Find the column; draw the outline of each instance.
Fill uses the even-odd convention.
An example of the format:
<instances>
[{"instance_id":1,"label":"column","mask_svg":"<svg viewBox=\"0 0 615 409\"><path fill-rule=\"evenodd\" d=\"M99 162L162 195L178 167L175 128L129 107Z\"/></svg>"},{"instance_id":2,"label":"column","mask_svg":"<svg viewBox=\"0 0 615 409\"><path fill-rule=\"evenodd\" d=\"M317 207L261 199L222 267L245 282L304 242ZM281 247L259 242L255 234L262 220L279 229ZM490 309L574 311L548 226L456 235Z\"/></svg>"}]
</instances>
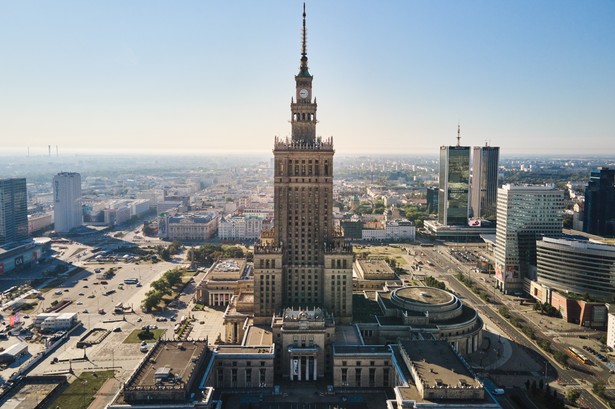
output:
<instances>
[{"instance_id":1,"label":"column","mask_svg":"<svg viewBox=\"0 0 615 409\"><path fill-rule=\"evenodd\" d=\"M313 378L314 380L318 380L317 363L317 357L314 357L314 365Z\"/></svg>"},{"instance_id":2,"label":"column","mask_svg":"<svg viewBox=\"0 0 615 409\"><path fill-rule=\"evenodd\" d=\"M305 376L305 380L310 380L309 371L309 366L310 368L309 362L311 358L312 357L308 357L310 356L306 357L306 361Z\"/></svg>"},{"instance_id":3,"label":"column","mask_svg":"<svg viewBox=\"0 0 615 409\"><path fill-rule=\"evenodd\" d=\"M298 357L298 380L300 381L302 380L301 371L302 367L301 369L302 360L301 357Z\"/></svg>"},{"instance_id":4,"label":"column","mask_svg":"<svg viewBox=\"0 0 615 409\"><path fill-rule=\"evenodd\" d=\"M294 371L293 362L293 358L291 355L289 360L290 366L290 381L293 381L294 379Z\"/></svg>"}]
</instances>

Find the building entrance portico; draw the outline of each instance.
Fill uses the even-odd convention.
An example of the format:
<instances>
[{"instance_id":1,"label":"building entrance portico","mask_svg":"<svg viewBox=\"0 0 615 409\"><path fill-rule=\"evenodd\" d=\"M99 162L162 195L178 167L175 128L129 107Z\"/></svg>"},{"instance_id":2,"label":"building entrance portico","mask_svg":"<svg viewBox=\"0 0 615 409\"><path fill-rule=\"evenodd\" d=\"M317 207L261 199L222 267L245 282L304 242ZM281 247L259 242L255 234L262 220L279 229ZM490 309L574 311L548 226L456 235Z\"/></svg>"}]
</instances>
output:
<instances>
[{"instance_id":1,"label":"building entrance portico","mask_svg":"<svg viewBox=\"0 0 615 409\"><path fill-rule=\"evenodd\" d=\"M290 357L289 361L290 367L290 381L314 381L318 379L318 359L317 355L319 351L319 348L296 348L290 347L288 352Z\"/></svg>"}]
</instances>

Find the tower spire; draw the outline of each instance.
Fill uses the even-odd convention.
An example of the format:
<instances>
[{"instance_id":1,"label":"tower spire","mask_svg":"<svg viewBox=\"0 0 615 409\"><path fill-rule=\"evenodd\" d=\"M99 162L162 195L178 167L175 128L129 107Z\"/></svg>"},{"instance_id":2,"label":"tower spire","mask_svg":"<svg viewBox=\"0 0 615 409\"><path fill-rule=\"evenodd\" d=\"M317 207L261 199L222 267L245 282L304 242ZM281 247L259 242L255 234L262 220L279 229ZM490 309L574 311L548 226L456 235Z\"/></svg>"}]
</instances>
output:
<instances>
[{"instance_id":1,"label":"tower spire","mask_svg":"<svg viewBox=\"0 0 615 409\"><path fill-rule=\"evenodd\" d=\"M457 140L457 145L459 148L460 144L460 123L458 123Z\"/></svg>"},{"instance_id":2,"label":"tower spire","mask_svg":"<svg viewBox=\"0 0 615 409\"><path fill-rule=\"evenodd\" d=\"M304 1L303 7L303 11L302 40L301 58L300 73L301 76L310 76L308 71L308 67L307 46L306 33L307 35L306 22L306 6Z\"/></svg>"}]
</instances>

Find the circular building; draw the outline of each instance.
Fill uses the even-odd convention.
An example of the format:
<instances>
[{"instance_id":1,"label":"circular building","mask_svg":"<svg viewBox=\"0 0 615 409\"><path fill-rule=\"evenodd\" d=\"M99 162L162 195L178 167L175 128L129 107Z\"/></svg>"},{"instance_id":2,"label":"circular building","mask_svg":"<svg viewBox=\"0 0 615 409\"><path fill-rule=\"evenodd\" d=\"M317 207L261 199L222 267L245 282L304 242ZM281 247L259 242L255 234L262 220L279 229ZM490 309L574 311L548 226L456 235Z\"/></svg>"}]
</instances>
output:
<instances>
[{"instance_id":1,"label":"circular building","mask_svg":"<svg viewBox=\"0 0 615 409\"><path fill-rule=\"evenodd\" d=\"M477 350L482 342L482 334L483 322L476 310L463 304L461 300L454 294L447 291L431 287L413 287L400 287L392 291L378 291L375 295L382 314L374 316L378 324L359 324L362 329L371 328L374 335L378 335L377 342L392 343L405 338L447 340L460 354L468 354Z\"/></svg>"}]
</instances>

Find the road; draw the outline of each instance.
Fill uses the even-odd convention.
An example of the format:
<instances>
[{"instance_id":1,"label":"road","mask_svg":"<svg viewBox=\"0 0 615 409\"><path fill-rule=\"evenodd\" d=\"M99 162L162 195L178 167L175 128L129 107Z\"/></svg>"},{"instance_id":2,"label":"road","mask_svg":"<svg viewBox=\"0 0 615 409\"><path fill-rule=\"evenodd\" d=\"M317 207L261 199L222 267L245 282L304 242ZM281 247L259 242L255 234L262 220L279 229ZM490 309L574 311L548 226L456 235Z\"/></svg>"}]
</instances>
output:
<instances>
[{"instance_id":1,"label":"road","mask_svg":"<svg viewBox=\"0 0 615 409\"><path fill-rule=\"evenodd\" d=\"M581 390L583 400L588 408L595 409L601 409L607 407L590 392L591 384L598 379L591 374L563 368L549 355L545 354L518 329L500 315L497 309L501 305L512 306L511 297L501 294L493 288L487 287L488 281L478 280L478 272L472 276L470 267L461 264L456 259L449 255L446 246L437 246L432 248L421 248L421 253L434 264L434 271L439 279L446 281L451 289L460 295L464 301L478 310L482 316L488 317L494 323L516 344L522 347L524 351L538 363L544 365L548 362L548 376L557 379L560 384L571 385ZM456 273L467 274L485 290L489 292L490 296L496 298L498 305L486 303L455 278ZM560 344L549 334L541 334L544 328L535 324L532 320L528 320L526 315L519 317L532 324L534 331L550 341L554 347L565 350L566 346ZM519 313L512 307L511 311L515 314Z\"/></svg>"}]
</instances>

